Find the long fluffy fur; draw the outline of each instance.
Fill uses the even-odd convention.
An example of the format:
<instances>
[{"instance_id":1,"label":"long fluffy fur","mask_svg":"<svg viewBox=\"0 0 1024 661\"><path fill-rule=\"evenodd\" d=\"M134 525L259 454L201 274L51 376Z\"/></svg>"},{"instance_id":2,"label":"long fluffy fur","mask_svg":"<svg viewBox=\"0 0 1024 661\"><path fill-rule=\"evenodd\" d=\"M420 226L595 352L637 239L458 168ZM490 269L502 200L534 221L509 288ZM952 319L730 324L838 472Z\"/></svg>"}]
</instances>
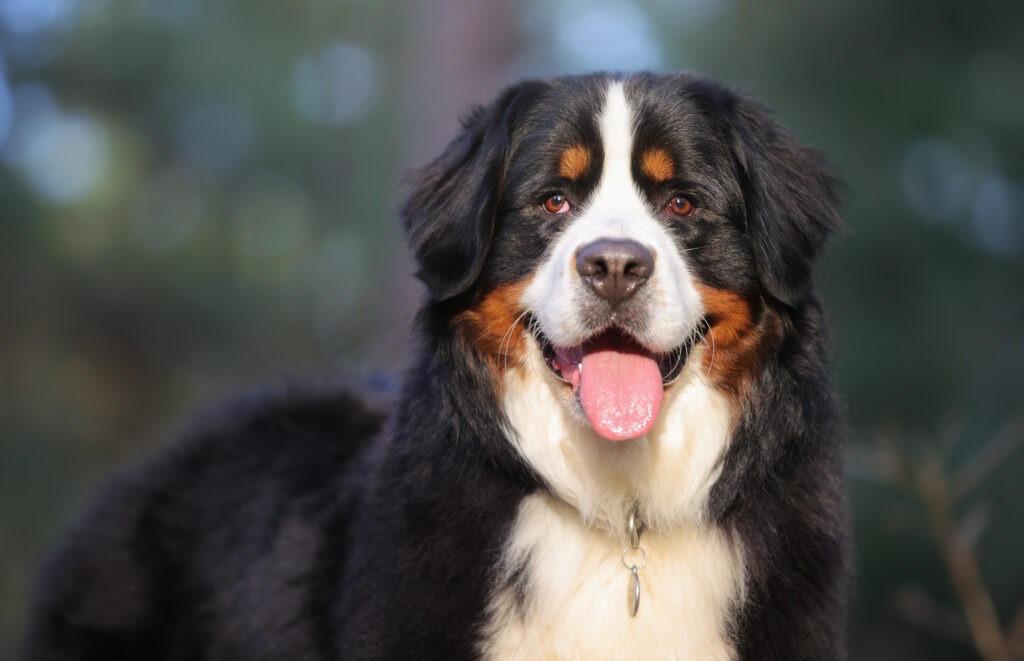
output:
<instances>
[{"instance_id":1,"label":"long fluffy fur","mask_svg":"<svg viewBox=\"0 0 1024 661\"><path fill-rule=\"evenodd\" d=\"M395 398L368 400L339 386L294 387L251 396L202 419L174 442L118 475L61 545L43 574L26 642L25 659L463 658L583 653L586 648L630 650L642 630L653 652L745 659L841 658L846 542L841 423L829 376L827 323L811 277L813 263L838 224L838 184L820 155L799 145L753 100L700 76L596 75L519 83L467 117L459 134L435 161L409 176L401 216L428 295L416 321L417 356ZM680 379L667 387L664 414L647 438L612 447L592 433L575 409L571 391L551 375L543 362L543 339L528 313L546 298L523 296L569 224L545 215L539 206L556 181L583 208L600 181L609 129L599 122L613 92L627 101L630 153L660 148L653 179L631 159L639 210L691 276L694 345ZM644 537L652 562L643 572L645 600L635 622L626 615L621 521L631 498L648 518ZM686 222L670 222L662 215L663 175L700 198L700 213Z\"/></svg>"}]
</instances>

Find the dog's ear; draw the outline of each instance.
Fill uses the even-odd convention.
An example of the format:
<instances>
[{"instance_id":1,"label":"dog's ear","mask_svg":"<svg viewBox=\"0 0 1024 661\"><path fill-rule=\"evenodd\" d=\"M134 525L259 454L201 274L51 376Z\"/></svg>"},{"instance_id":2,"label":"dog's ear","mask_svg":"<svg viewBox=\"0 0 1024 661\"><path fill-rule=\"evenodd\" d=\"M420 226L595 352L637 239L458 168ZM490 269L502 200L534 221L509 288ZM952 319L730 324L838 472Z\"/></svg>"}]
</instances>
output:
<instances>
[{"instance_id":1,"label":"dog's ear","mask_svg":"<svg viewBox=\"0 0 1024 661\"><path fill-rule=\"evenodd\" d=\"M489 105L474 108L464 120L460 131L435 160L409 174L406 180L406 191L400 211L408 240L417 262L417 276L426 286L432 302L439 302L452 298L468 290L480 274L489 251L499 204L503 191L504 175L514 125L532 93L534 84L524 83L507 90Z\"/></svg>"},{"instance_id":2,"label":"dog's ear","mask_svg":"<svg viewBox=\"0 0 1024 661\"><path fill-rule=\"evenodd\" d=\"M839 208L842 187L822 154L799 144L789 133L773 120L764 106L753 100L740 97L734 105L735 150L745 197L747 231L752 241L754 256L762 283L771 296L787 305L794 306L811 293L813 261L822 251L829 235L842 225Z\"/></svg>"}]
</instances>

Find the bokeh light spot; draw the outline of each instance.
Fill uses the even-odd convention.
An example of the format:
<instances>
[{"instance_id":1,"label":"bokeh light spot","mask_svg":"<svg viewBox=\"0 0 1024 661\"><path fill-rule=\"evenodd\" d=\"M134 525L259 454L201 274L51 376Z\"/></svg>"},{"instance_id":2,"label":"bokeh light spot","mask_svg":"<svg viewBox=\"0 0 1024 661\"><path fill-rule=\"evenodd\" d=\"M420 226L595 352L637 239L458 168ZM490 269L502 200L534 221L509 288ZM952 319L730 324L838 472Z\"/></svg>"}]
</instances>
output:
<instances>
[{"instance_id":1,"label":"bokeh light spot","mask_svg":"<svg viewBox=\"0 0 1024 661\"><path fill-rule=\"evenodd\" d=\"M216 178L231 174L243 160L249 149L253 136L253 122L248 112L239 105L225 102L217 102L199 106L187 112L182 120L178 137L180 150L187 161L201 172Z\"/></svg>"},{"instance_id":2,"label":"bokeh light spot","mask_svg":"<svg viewBox=\"0 0 1024 661\"><path fill-rule=\"evenodd\" d=\"M87 195L100 183L107 169L107 139L102 127L97 120L87 115L66 115L58 113L51 113L28 125L26 132L22 137L22 150L19 164L33 189L42 197L50 201L60 203L72 203Z\"/></svg>"},{"instance_id":3,"label":"bokeh light spot","mask_svg":"<svg viewBox=\"0 0 1024 661\"><path fill-rule=\"evenodd\" d=\"M963 215L968 207L975 184L975 177L971 166L950 143L936 139L920 139L913 142L904 155L901 178L904 195L910 207L922 220L931 223L952 221Z\"/></svg>"},{"instance_id":4,"label":"bokeh light spot","mask_svg":"<svg viewBox=\"0 0 1024 661\"><path fill-rule=\"evenodd\" d=\"M988 179L980 186L973 208L973 226L978 239L984 247L994 253L1009 256L1017 255L1021 250L1023 213L1022 204L1024 195L1019 187L1002 178L994 177Z\"/></svg>"},{"instance_id":5,"label":"bokeh light spot","mask_svg":"<svg viewBox=\"0 0 1024 661\"><path fill-rule=\"evenodd\" d=\"M0 0L0 21L12 32L18 34L31 34L45 30L64 23L71 18L78 4L77 0Z\"/></svg>"},{"instance_id":6,"label":"bokeh light spot","mask_svg":"<svg viewBox=\"0 0 1024 661\"><path fill-rule=\"evenodd\" d=\"M10 132L11 126L13 122L13 102L9 85L8 84L2 58L0 58L0 147L3 147Z\"/></svg>"},{"instance_id":7,"label":"bokeh light spot","mask_svg":"<svg viewBox=\"0 0 1024 661\"><path fill-rule=\"evenodd\" d=\"M603 70L659 69L664 61L658 36L652 28L648 15L638 5L622 3L572 1L553 6L539 2L525 18L527 32L548 33L553 41L555 60L568 64L567 69L576 71Z\"/></svg>"},{"instance_id":8,"label":"bokeh light spot","mask_svg":"<svg viewBox=\"0 0 1024 661\"><path fill-rule=\"evenodd\" d=\"M368 113L373 103L376 73L373 57L365 48L349 42L337 42L316 53L302 58L295 67L292 78L292 103L297 112L306 119L316 122L334 125L340 125L360 119Z\"/></svg>"}]
</instances>

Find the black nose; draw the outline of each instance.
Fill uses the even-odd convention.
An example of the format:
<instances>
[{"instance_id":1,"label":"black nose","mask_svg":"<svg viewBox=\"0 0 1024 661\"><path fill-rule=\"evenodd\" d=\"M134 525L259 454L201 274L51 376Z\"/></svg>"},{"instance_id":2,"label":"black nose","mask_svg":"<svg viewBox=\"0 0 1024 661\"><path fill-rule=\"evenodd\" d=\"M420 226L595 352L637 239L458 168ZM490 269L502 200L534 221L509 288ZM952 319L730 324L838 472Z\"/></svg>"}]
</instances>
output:
<instances>
[{"instance_id":1,"label":"black nose","mask_svg":"<svg viewBox=\"0 0 1024 661\"><path fill-rule=\"evenodd\" d=\"M583 247L577 254L576 267L581 277L596 294L607 301L614 308L634 294L652 275L654 268L654 257L650 250L633 240L607 239L600 239Z\"/></svg>"}]
</instances>

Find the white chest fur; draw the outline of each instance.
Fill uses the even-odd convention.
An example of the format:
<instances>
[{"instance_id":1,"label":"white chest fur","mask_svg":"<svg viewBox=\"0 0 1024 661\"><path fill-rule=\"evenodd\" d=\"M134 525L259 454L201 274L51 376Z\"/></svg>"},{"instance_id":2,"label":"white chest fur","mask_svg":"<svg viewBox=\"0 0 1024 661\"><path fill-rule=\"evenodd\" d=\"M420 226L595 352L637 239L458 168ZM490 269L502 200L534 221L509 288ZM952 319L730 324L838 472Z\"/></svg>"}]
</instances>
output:
<instances>
[{"instance_id":1,"label":"white chest fur","mask_svg":"<svg viewBox=\"0 0 1024 661\"><path fill-rule=\"evenodd\" d=\"M700 357L695 355L679 380L668 390L660 419L647 437L618 443L599 438L572 409L567 387L547 376L534 351L525 366L507 371L503 401L511 428L508 432L526 461L543 477L553 492L530 495L521 504L503 556L504 579L518 575L518 588L500 588L492 597L483 651L491 658L658 658L731 659L736 656L728 634L734 606L743 599L744 576L742 551L726 532L705 521L708 494L719 474L731 424L728 401L707 384L698 368ZM640 541L649 563L639 574L642 593L637 617L629 617L628 596L631 575L619 558L626 545L626 516L635 503L647 527Z\"/></svg>"},{"instance_id":2,"label":"white chest fur","mask_svg":"<svg viewBox=\"0 0 1024 661\"><path fill-rule=\"evenodd\" d=\"M676 658L681 659L728 660L736 657L728 632L730 614L742 591L742 558L724 532L701 525L687 525L667 534L647 530L641 540L649 561L640 574L642 596L638 613L631 619L628 608L630 573L619 560L626 540L583 525L576 510L546 495L534 495L523 501L504 559L506 571L524 570L521 594L511 587L497 592L492 602L484 649L486 657L498 659L603 659Z\"/></svg>"}]
</instances>

